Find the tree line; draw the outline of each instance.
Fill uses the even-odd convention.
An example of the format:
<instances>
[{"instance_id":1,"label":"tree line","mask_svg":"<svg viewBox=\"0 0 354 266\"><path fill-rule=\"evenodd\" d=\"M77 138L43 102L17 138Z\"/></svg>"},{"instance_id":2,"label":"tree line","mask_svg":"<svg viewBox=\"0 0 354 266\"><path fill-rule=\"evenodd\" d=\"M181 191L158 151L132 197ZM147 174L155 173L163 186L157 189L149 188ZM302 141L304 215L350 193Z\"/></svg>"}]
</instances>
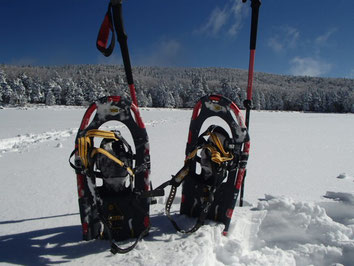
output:
<instances>
[{"instance_id":1,"label":"tree line","mask_svg":"<svg viewBox=\"0 0 354 266\"><path fill-rule=\"evenodd\" d=\"M116 95L129 96L129 90L126 84L123 66L115 65L75 65L48 67L0 65L0 105L18 105L22 106L28 104L65 105L87 105L105 95ZM206 94L221 94L233 100L239 107L243 107L243 101L246 97L247 71L239 69L214 68L134 67L133 72L139 105L147 107L192 108L199 98ZM343 78L325 78L300 76L277 75L257 72L254 76L253 95L253 108L260 110L276 110L322 112L335 112L339 113L348 112L354 113L354 80Z\"/></svg>"}]
</instances>

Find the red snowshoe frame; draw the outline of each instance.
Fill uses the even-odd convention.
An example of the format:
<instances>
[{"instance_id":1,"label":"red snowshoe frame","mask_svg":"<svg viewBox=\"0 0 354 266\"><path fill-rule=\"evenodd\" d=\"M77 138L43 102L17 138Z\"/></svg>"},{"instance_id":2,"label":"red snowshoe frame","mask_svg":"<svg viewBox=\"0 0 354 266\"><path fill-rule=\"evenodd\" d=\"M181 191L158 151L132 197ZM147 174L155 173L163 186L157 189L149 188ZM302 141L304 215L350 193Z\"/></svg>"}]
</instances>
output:
<instances>
[{"instance_id":1,"label":"red snowshoe frame","mask_svg":"<svg viewBox=\"0 0 354 266\"><path fill-rule=\"evenodd\" d=\"M147 234L150 226L149 213L150 199L147 197L138 197L139 193L150 191L149 185L150 161L148 136L143 122L140 116L138 109L135 104L124 98L119 96L104 97L89 106L83 118L75 140L75 163L74 167L76 171L81 222L82 228L83 240L89 240L94 239L99 237L112 240L123 240L131 237L140 238ZM135 154L133 158L134 163L134 192L128 189L122 193L109 194L102 192L101 188L96 186L96 180L99 176L92 175L83 166L78 152L79 138L85 136L89 130L98 129L100 126L109 121L117 121L123 123L129 130L134 141L135 150ZM117 210L114 230L106 231L104 235L100 234L102 223L106 226L109 219L108 214L113 208ZM90 141L93 147L94 140L91 136ZM118 247L118 252L122 253Z\"/></svg>"},{"instance_id":2,"label":"red snowshoe frame","mask_svg":"<svg viewBox=\"0 0 354 266\"><path fill-rule=\"evenodd\" d=\"M241 113L238 107L231 100L219 95L212 95L202 97L195 106L193 112L189 132L188 140L185 153L186 157L185 165L179 173L174 177L170 183L172 186L170 195L167 201L166 208L167 215L176 229L181 232L188 233L194 232L203 224L205 219L215 220L223 223L225 226L223 234L227 234L235 205L245 175L250 146L250 142L247 130ZM209 192L209 199L207 199L206 191L210 191L210 184L206 184L196 172L199 159L194 155L200 144L200 131L202 126L206 119L215 116L221 118L228 124L232 135L231 137L233 161L228 167L227 171L227 175L224 182L213 188L213 192ZM172 203L176 193L176 189L183 180L182 199L179 213L198 218L196 225L188 231L181 230L169 214Z\"/></svg>"}]
</instances>

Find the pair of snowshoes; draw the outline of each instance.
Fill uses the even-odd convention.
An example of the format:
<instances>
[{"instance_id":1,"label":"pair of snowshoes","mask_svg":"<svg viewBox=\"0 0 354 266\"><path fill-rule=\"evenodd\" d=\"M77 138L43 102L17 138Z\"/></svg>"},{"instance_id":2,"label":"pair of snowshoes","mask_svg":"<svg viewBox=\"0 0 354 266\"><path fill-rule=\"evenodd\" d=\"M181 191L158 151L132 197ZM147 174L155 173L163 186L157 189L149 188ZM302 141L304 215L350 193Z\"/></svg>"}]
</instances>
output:
<instances>
[{"instance_id":1,"label":"pair of snowshoes","mask_svg":"<svg viewBox=\"0 0 354 266\"><path fill-rule=\"evenodd\" d=\"M80 213L84 241L98 238L110 240L112 245L111 252L116 253L125 253L133 249L139 240L148 234L150 226L149 209L152 202L152 197L164 195L164 188L171 184L171 191L166 202L166 212L167 216L178 231L189 233L196 231L208 219L220 222L225 225L224 234L227 234L234 207L244 178L249 149L249 139L246 127L239 109L233 102L224 97L216 95L202 97L197 103L193 111L186 150L186 157L184 165L180 171L168 181L153 190L149 181L150 167L149 145L147 133L137 107L128 100L118 96L105 97L92 104L87 110L82 120L75 142L75 149L71 155L75 157L75 163L70 165L76 170ZM179 213L198 218L195 226L188 230L182 230L169 213L178 187L182 184L182 199ZM110 121L115 121L124 124L130 132L134 143L133 150L118 131L110 130L106 131L99 129L103 124ZM206 119L214 116L220 118L226 122L229 127L230 134L222 127L212 124L204 133L200 134L202 126ZM127 248L120 248L116 242L135 237L135 242ZM98 137L103 139L99 147L95 147L94 143Z\"/></svg>"}]
</instances>

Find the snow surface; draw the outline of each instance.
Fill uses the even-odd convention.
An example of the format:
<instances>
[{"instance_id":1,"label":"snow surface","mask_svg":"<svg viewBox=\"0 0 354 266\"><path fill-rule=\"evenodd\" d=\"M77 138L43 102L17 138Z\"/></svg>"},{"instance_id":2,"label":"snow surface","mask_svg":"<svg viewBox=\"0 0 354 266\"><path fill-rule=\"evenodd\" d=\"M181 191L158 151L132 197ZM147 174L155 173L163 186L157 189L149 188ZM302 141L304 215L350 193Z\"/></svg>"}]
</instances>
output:
<instances>
[{"instance_id":1,"label":"snow surface","mask_svg":"<svg viewBox=\"0 0 354 266\"><path fill-rule=\"evenodd\" d=\"M74 265L197 265L354 265L354 114L317 114L290 112L252 112L250 132L251 140L251 150L246 181L245 197L247 207L235 208L228 237L221 236L223 225L209 222L195 233L187 236L176 233L164 213L164 198L158 199L158 204L151 206L151 219L152 227L149 236L145 237L132 252L124 255L110 255L108 242L97 240L86 242L81 240L81 228L77 200L75 172L68 166L68 157L73 148L76 132L85 110L81 108L43 107L39 108L15 109L4 108L0 110L0 264L39 265L65 263ZM183 163L185 146L192 110L152 109L142 109L141 114L146 125L150 140L152 167L151 179L155 187L168 179L179 170ZM189 225L193 220L177 216L180 197L177 197L172 211L180 224ZM124 127L118 127L129 142ZM221 122L216 119L209 119L208 123Z\"/></svg>"}]
</instances>

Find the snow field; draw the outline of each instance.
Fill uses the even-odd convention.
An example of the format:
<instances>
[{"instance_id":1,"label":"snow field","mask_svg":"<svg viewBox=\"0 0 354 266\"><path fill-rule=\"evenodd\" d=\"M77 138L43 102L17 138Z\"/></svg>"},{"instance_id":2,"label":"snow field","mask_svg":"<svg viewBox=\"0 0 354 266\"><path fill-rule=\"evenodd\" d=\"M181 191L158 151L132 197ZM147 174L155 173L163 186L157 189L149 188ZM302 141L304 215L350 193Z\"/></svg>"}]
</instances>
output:
<instances>
[{"instance_id":1,"label":"snow field","mask_svg":"<svg viewBox=\"0 0 354 266\"><path fill-rule=\"evenodd\" d=\"M352 159L354 151L354 115L257 112L251 113L251 150L246 181L246 207L235 209L228 236L222 237L223 226L210 221L195 233L187 236L177 233L164 215L164 198L158 198L158 204L151 206L151 229L149 235L143 239L133 251L124 255L110 255L108 241L82 241L78 207L75 174L68 164L68 157L73 148L76 131L85 110L81 108L54 108L0 109L0 183L0 264L39 265L65 263L72 265L86 264L109 265L217 265L335 265L354 265L354 172ZM142 109L141 113L147 128L150 140L152 167L151 179L155 187L168 179L182 167L190 118L192 110ZM194 219L177 216L180 197L177 196L172 209L175 220L184 228L193 225Z\"/></svg>"}]
</instances>

